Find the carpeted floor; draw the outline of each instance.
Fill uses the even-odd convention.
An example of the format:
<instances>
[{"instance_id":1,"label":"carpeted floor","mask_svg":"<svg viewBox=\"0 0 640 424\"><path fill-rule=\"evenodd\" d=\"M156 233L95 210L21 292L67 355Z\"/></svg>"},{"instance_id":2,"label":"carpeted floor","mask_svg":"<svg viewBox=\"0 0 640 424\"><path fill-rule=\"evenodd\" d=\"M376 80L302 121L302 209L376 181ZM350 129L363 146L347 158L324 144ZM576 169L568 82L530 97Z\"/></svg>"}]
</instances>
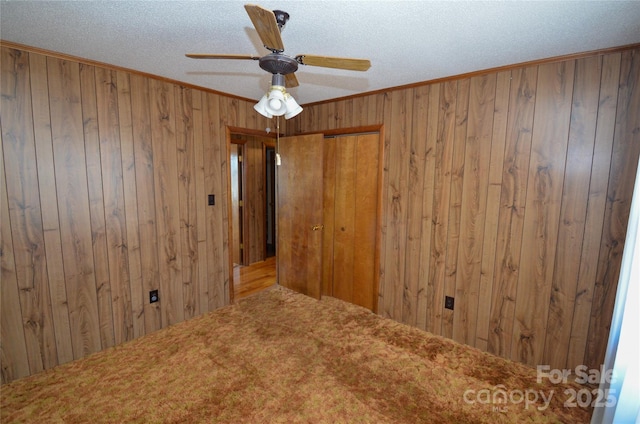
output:
<instances>
[{"instance_id":1,"label":"carpeted floor","mask_svg":"<svg viewBox=\"0 0 640 424\"><path fill-rule=\"evenodd\" d=\"M42 373L1 386L0 417L2 423L297 423L539 423L547 422L588 423L591 412L587 409L564 406L566 386L550 384L547 380L537 383L535 370L380 317L362 308L331 298L319 301L276 287L240 301L236 304Z\"/></svg>"}]
</instances>

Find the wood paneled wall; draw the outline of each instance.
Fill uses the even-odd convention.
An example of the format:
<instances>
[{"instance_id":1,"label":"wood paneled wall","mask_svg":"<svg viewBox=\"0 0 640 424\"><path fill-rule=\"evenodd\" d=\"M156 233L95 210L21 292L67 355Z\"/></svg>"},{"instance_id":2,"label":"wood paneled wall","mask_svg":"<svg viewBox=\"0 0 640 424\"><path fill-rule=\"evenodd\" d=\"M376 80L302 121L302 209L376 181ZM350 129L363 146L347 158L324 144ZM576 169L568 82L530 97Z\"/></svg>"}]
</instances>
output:
<instances>
[{"instance_id":1,"label":"wood paneled wall","mask_svg":"<svg viewBox=\"0 0 640 424\"><path fill-rule=\"evenodd\" d=\"M581 364L596 368L603 362L614 302L636 168L640 152L640 48L576 59L525 66L307 106L288 128L292 134L383 124L385 142L379 310L382 315L529 365L548 364L553 368L572 368ZM455 297L455 310L444 309L444 296Z\"/></svg>"},{"instance_id":2,"label":"wood paneled wall","mask_svg":"<svg viewBox=\"0 0 640 424\"><path fill-rule=\"evenodd\" d=\"M615 294L635 172L640 152L640 49L536 65L307 106L302 114L287 123L287 134L384 124L383 216L380 267L379 314L530 364L549 364L554 367L597 366L603 360ZM261 130L271 125L253 111L251 102L121 70L3 46L1 50L0 265L0 342L1 382L10 381L124 342L229 303L229 290L226 126ZM444 295L455 296L455 311L443 309ZM148 291L160 289L160 303L148 304ZM216 194L216 206L207 206L207 194Z\"/></svg>"},{"instance_id":3,"label":"wood paneled wall","mask_svg":"<svg viewBox=\"0 0 640 424\"><path fill-rule=\"evenodd\" d=\"M228 304L229 300L228 220L227 197L227 125L261 130L270 124L252 110L253 102L187 87L138 74L2 46L1 53L1 79L2 173L0 206L1 218L1 382L10 381L121 343ZM149 304L149 290L159 289L159 303ZM207 194L216 194L216 206L207 206Z\"/></svg>"}]
</instances>

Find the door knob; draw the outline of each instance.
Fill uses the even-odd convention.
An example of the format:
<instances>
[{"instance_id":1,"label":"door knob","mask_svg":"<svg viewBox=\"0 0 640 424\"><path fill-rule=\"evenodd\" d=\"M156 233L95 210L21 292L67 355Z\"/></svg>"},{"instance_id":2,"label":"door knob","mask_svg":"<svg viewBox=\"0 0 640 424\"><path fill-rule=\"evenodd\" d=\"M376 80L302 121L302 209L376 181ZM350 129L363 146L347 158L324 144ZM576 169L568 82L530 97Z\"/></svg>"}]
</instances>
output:
<instances>
[{"instance_id":1,"label":"door knob","mask_svg":"<svg viewBox=\"0 0 640 424\"><path fill-rule=\"evenodd\" d=\"M325 227L322 225L314 225L312 228L313 231L318 231L323 229Z\"/></svg>"}]
</instances>

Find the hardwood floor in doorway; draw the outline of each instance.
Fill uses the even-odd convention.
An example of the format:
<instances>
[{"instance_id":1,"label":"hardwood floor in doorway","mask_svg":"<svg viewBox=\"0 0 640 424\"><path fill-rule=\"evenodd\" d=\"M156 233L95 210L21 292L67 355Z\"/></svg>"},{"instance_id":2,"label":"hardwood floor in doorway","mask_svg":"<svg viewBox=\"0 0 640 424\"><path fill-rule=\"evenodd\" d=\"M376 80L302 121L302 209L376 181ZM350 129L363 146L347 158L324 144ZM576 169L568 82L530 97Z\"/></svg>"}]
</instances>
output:
<instances>
[{"instance_id":1,"label":"hardwood floor in doorway","mask_svg":"<svg viewBox=\"0 0 640 424\"><path fill-rule=\"evenodd\" d=\"M265 259L265 261L259 262L246 266L236 265L234 268L233 281L234 279L234 297L236 300L258 292L272 286L276 283L276 256Z\"/></svg>"}]
</instances>

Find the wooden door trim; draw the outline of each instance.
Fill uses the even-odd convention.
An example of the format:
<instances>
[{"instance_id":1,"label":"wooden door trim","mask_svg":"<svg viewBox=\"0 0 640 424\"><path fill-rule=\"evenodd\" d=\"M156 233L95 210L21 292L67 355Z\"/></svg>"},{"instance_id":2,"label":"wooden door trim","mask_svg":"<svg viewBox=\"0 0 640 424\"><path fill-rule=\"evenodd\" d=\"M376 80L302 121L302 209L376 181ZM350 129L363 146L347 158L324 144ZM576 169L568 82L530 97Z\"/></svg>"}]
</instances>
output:
<instances>
[{"instance_id":1,"label":"wooden door trim","mask_svg":"<svg viewBox=\"0 0 640 424\"><path fill-rule=\"evenodd\" d=\"M326 137L348 135L352 135L360 133L378 133L382 134L383 130L383 124L372 125L355 127L321 130L318 131L302 132L294 134L296 136L301 135L318 134L322 134Z\"/></svg>"}]
</instances>

